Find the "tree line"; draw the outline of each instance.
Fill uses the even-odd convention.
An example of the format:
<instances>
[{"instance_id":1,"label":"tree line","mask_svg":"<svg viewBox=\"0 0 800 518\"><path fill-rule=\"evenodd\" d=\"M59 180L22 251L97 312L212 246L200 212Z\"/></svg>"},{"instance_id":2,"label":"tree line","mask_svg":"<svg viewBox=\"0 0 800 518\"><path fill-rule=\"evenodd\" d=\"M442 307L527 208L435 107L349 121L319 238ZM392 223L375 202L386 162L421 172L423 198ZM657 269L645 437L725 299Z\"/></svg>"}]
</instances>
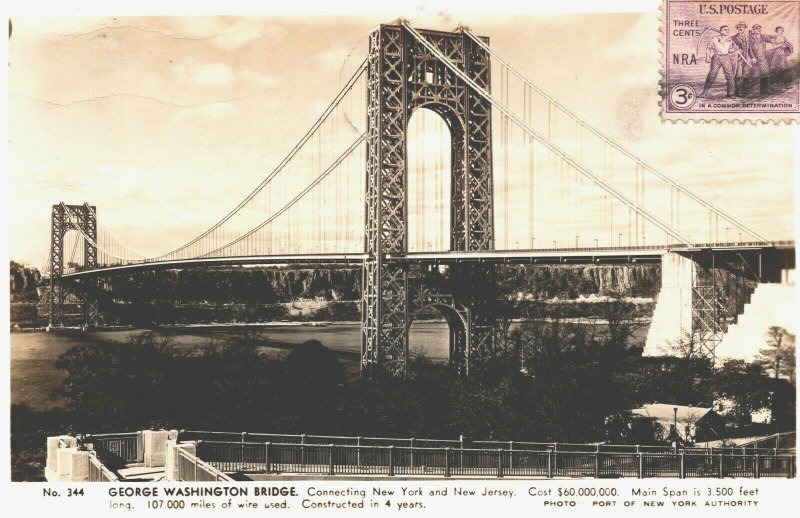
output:
<instances>
[{"instance_id":1,"label":"tree line","mask_svg":"<svg viewBox=\"0 0 800 518\"><path fill-rule=\"evenodd\" d=\"M272 432L298 434L455 438L572 442L654 443L658 439L652 427L638 426L628 410L650 401L709 407L721 398L731 402L727 428L721 435L766 433L794 427L794 384L786 379L788 339L785 335L780 346L768 348L759 362L728 361L715 368L699 354L646 358L624 344L633 321L617 322L618 328L599 334L589 327L533 318L498 341L496 353L473 364L467 376L457 374L449 364L435 363L418 354L410 360L408 377L396 378L378 370L360 371L318 341L309 341L281 354L265 347L265 336L249 333L190 352L175 346L169 339L149 334L133 335L127 343L86 344L71 349L59 357L55 365L67 374L62 390L70 402L67 409L36 413L19 406L12 408L12 452L17 460L16 476L24 478L29 452L44 447L44 437L66 432L79 433L121 432L153 428ZM749 421L751 412L771 407L774 422L755 429ZM782 365L777 367L773 352L781 349Z\"/></svg>"}]
</instances>

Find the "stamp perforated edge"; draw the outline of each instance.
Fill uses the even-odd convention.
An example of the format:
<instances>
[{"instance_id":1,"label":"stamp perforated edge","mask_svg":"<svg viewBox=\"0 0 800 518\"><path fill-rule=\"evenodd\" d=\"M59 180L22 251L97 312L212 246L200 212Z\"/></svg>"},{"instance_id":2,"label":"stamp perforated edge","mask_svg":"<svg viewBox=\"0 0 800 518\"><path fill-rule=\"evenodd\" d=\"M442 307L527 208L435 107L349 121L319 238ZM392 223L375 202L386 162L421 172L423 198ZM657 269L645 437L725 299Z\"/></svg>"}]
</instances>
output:
<instances>
[{"instance_id":1,"label":"stamp perforated edge","mask_svg":"<svg viewBox=\"0 0 800 518\"><path fill-rule=\"evenodd\" d=\"M751 114L731 113L713 113L667 112L666 108L668 89L666 77L665 30L665 25L667 17L666 11L669 0L661 0L658 12L659 50L659 61L658 65L659 75L658 89L659 103L659 115L662 123L681 123L688 124L692 123L741 124L760 125L758 124L791 125L796 122L800 126L800 114L775 114L755 112Z\"/></svg>"}]
</instances>

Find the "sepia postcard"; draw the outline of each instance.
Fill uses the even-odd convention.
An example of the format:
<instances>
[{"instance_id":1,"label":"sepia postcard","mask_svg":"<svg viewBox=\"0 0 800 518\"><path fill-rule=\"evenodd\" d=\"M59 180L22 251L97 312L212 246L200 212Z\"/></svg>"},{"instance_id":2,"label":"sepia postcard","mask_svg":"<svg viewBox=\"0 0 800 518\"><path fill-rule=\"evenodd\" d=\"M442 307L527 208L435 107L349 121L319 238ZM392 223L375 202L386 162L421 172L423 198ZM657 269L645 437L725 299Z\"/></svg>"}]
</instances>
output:
<instances>
[{"instance_id":1,"label":"sepia postcard","mask_svg":"<svg viewBox=\"0 0 800 518\"><path fill-rule=\"evenodd\" d=\"M518 3L301 3L252 11L240 5L169 11L162 8L12 10L8 18L7 210L9 277L7 458L8 516L179 513L232 516L256 510L294 515L310 513L594 513L781 511L796 495L796 359L795 194L800 106L800 1L662 1L603 4L578 1L559 6Z\"/></svg>"}]
</instances>

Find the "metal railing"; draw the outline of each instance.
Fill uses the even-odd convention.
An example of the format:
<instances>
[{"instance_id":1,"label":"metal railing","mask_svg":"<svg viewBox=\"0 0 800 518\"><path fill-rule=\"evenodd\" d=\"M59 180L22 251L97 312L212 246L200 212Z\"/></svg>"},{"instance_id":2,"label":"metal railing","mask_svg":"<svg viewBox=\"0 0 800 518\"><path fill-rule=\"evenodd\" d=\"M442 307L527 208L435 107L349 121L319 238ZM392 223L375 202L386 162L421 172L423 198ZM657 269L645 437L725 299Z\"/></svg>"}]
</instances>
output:
<instances>
[{"instance_id":1,"label":"metal railing","mask_svg":"<svg viewBox=\"0 0 800 518\"><path fill-rule=\"evenodd\" d=\"M760 450L772 448L777 450L786 449L792 449L796 448L796 434L795 430L790 432L783 432L760 438L740 445L739 447L747 449L748 451L755 450Z\"/></svg>"},{"instance_id":2,"label":"metal railing","mask_svg":"<svg viewBox=\"0 0 800 518\"><path fill-rule=\"evenodd\" d=\"M90 453L89 459L88 482L116 482L119 480L117 475L107 468L94 453Z\"/></svg>"},{"instance_id":3,"label":"metal railing","mask_svg":"<svg viewBox=\"0 0 800 518\"><path fill-rule=\"evenodd\" d=\"M596 452L607 453L671 453L675 454L682 453L695 455L736 454L748 454L777 455L781 453L781 449L771 448L756 448L752 446L712 447L661 445L634 445L614 444L548 443L525 442L515 441L471 441L473 446L501 448L512 450L519 449L567 452L575 452L592 453Z\"/></svg>"},{"instance_id":4,"label":"metal railing","mask_svg":"<svg viewBox=\"0 0 800 518\"><path fill-rule=\"evenodd\" d=\"M178 469L178 480L183 481L209 482L226 481L233 481L233 479L223 472L213 466L181 448L176 448L176 454Z\"/></svg>"},{"instance_id":5,"label":"metal railing","mask_svg":"<svg viewBox=\"0 0 800 518\"><path fill-rule=\"evenodd\" d=\"M634 252L640 250L679 250L689 248L712 248L735 247L761 247L784 246L793 246L795 241L743 241L699 242L688 245L680 243L669 243L652 245L634 244L615 246L607 246L603 245L570 247L536 247L528 248L524 247L499 249L488 251L487 253L541 252L543 253L604 251ZM453 255L464 252L454 251L441 251L435 253L445 256L449 254ZM425 254L427 252L411 252L409 256Z\"/></svg>"},{"instance_id":6,"label":"metal railing","mask_svg":"<svg viewBox=\"0 0 800 518\"><path fill-rule=\"evenodd\" d=\"M551 478L559 477L610 478L634 477L641 478L671 477L676 478L726 478L795 477L795 456L733 453L635 453L566 451L562 450L484 449L441 447L368 446L337 444L204 441L197 443L197 456L221 472L262 473L301 473L333 476L357 474L394 476L399 475L468 476L496 477L515 476Z\"/></svg>"},{"instance_id":7,"label":"metal railing","mask_svg":"<svg viewBox=\"0 0 800 518\"><path fill-rule=\"evenodd\" d=\"M729 447L692 447L668 445L636 445L593 443L558 443L519 441L477 440L468 441L463 435L455 439L408 438L345 436L240 432L224 432L181 430L180 440L232 442L276 443L313 445L390 446L412 448L440 448L473 449L546 451L596 453L670 453L677 454L681 452L688 454L741 454L780 455L781 448L757 448L753 445Z\"/></svg>"},{"instance_id":8,"label":"metal railing","mask_svg":"<svg viewBox=\"0 0 800 518\"><path fill-rule=\"evenodd\" d=\"M246 432L223 432L183 430L180 433L180 441L190 440L224 441L239 442L269 442L273 443L338 445L369 446L422 447L447 447L462 448L466 446L466 441L463 436L459 439L402 438L384 437L338 436L329 435L281 434Z\"/></svg>"},{"instance_id":9,"label":"metal railing","mask_svg":"<svg viewBox=\"0 0 800 518\"><path fill-rule=\"evenodd\" d=\"M115 433L87 435L80 438L81 445L92 444L98 456L104 463L114 467L118 467L129 463L143 460L143 454L141 442L141 434L134 432L129 433Z\"/></svg>"}]
</instances>

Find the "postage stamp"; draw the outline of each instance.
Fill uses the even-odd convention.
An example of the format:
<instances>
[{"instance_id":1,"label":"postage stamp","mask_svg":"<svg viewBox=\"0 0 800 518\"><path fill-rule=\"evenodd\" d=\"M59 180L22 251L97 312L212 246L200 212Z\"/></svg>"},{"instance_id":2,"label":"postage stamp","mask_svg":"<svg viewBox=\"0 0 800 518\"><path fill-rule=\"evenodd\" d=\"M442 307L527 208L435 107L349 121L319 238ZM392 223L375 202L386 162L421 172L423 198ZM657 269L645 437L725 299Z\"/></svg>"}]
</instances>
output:
<instances>
[{"instance_id":1,"label":"postage stamp","mask_svg":"<svg viewBox=\"0 0 800 518\"><path fill-rule=\"evenodd\" d=\"M699 0L664 0L662 7L662 118L666 120L709 120L800 121L800 0L745 0L712 2Z\"/></svg>"}]
</instances>

